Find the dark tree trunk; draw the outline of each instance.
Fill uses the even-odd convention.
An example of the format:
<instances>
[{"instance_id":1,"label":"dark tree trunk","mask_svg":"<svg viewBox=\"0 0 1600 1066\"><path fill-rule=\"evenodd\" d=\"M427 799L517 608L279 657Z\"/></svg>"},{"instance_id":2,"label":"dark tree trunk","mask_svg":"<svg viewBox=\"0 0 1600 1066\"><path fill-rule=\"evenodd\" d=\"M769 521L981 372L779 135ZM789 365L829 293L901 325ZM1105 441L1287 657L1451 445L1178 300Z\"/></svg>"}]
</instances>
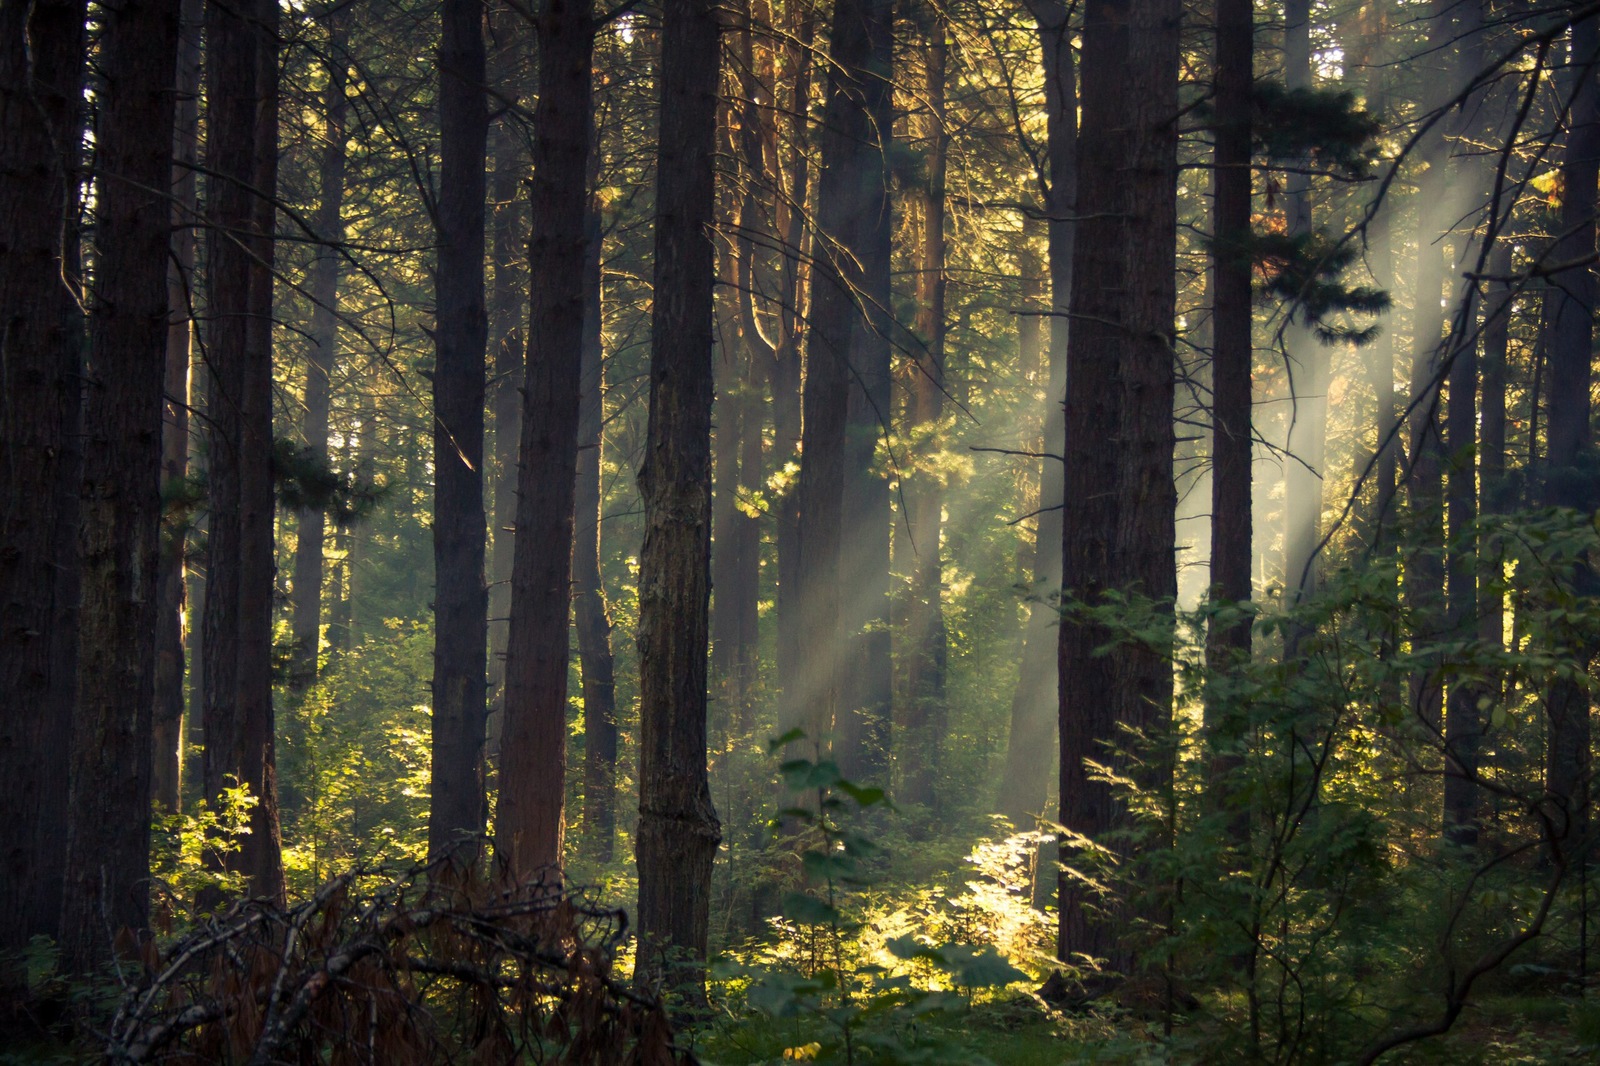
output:
<instances>
[{"instance_id":1,"label":"dark tree trunk","mask_svg":"<svg viewBox=\"0 0 1600 1066\"><path fill-rule=\"evenodd\" d=\"M271 684L271 600L273 585L273 538L271 322L274 207L257 192L275 190L277 159L277 4L261 0L244 8L210 3L206 19L208 208L212 225L207 244L208 308L212 323L208 340L210 441L209 454L210 519L205 617L203 794L214 804L226 788L241 785L257 800L237 853L212 858L246 875L251 894L279 900L284 897L274 775L274 727Z\"/></svg>"},{"instance_id":2,"label":"dark tree trunk","mask_svg":"<svg viewBox=\"0 0 1600 1066\"><path fill-rule=\"evenodd\" d=\"M520 188L528 169L523 133L509 113L492 126L490 145L494 170L490 181L492 286L489 297L488 324L494 376L490 399L494 442L492 517L490 522L489 639L488 689L491 708L487 729L487 745L491 764L497 766L504 724L506 642L509 628L521 433L522 394L525 378L527 298L527 202ZM522 84L527 42L521 13L505 8L495 25L496 57L491 63L500 92L515 99Z\"/></svg>"},{"instance_id":3,"label":"dark tree trunk","mask_svg":"<svg viewBox=\"0 0 1600 1066\"><path fill-rule=\"evenodd\" d=\"M1212 419L1211 594L1214 605L1245 605L1252 597L1252 381L1251 108L1254 33L1252 0L1218 0L1216 11L1216 113L1213 227L1211 258L1213 289ZM1227 678L1250 660L1252 637L1249 615L1225 620L1214 616L1207 633L1206 654L1209 677L1206 706L1206 727L1219 777L1239 764L1244 730L1239 708L1217 691L1227 689ZM1226 781L1215 800L1226 802Z\"/></svg>"},{"instance_id":4,"label":"dark tree trunk","mask_svg":"<svg viewBox=\"0 0 1600 1066\"><path fill-rule=\"evenodd\" d=\"M835 665L837 758L844 775L858 782L888 781L893 688L890 612L890 562L891 496L886 473L875 460L878 439L888 431L892 400L890 366L892 339L890 256L893 222L889 192L891 163L893 0L865 0L837 6L830 54L835 65L833 89L851 92L868 135L852 144L848 180L862 185L863 208L854 240L845 245L853 257L855 287L847 296L854 308L851 339L844 350L849 370L848 398L843 440L843 477L841 513L839 655Z\"/></svg>"},{"instance_id":5,"label":"dark tree trunk","mask_svg":"<svg viewBox=\"0 0 1600 1066\"><path fill-rule=\"evenodd\" d=\"M487 591L485 583L486 526L482 470L487 332L484 275L487 129L486 66L482 3L471 0L445 0L440 54L440 190L435 219L438 237L433 440L435 483L433 538L435 570L432 771L429 853L437 857L464 847L463 858L476 854L476 845L462 842L484 832L487 816L484 771L486 717Z\"/></svg>"},{"instance_id":6,"label":"dark tree trunk","mask_svg":"<svg viewBox=\"0 0 1600 1066\"><path fill-rule=\"evenodd\" d=\"M148 927L152 741L155 660L156 585L161 533L160 487L168 302L167 274L172 221L165 187L171 176L171 140L149 132L173 129L175 68L180 20L179 0L129 0L104 14L97 59L102 89L96 132L95 281L91 304L80 525L82 580L79 632L78 706L73 721L71 786L60 943L64 971L84 975L112 956L112 932L125 929L141 935Z\"/></svg>"},{"instance_id":7,"label":"dark tree trunk","mask_svg":"<svg viewBox=\"0 0 1600 1066\"><path fill-rule=\"evenodd\" d=\"M942 420L945 378L945 95L947 19L942 14L920 7L918 13L925 39L926 184L911 194L919 204L922 228L916 286L917 314L914 330L920 347L911 401L912 436L921 442L923 456L905 488L908 530L915 559L911 582L907 632L907 733L898 751L904 761L904 798L913 803L936 807L938 772L948 720L945 686L948 639L942 608L941 515L943 504L942 477L934 461L938 446L937 428Z\"/></svg>"},{"instance_id":8,"label":"dark tree trunk","mask_svg":"<svg viewBox=\"0 0 1600 1066\"><path fill-rule=\"evenodd\" d=\"M1547 290L1548 416L1544 501L1547 505L1592 511L1592 478L1581 472L1592 448L1590 395L1596 297L1592 262L1596 246L1596 198L1600 177L1600 19L1591 16L1573 24L1570 59L1575 75L1562 175L1565 191L1553 262L1579 264L1554 274ZM1567 820L1556 831L1570 839L1583 833L1588 825L1591 754L1590 702L1587 689L1577 682L1563 678L1552 682L1545 699L1548 722L1546 789ZM1572 575L1576 589L1591 596L1600 590L1593 567L1581 564ZM1588 663L1595 649L1571 643L1562 652Z\"/></svg>"},{"instance_id":9,"label":"dark tree trunk","mask_svg":"<svg viewBox=\"0 0 1600 1066\"><path fill-rule=\"evenodd\" d=\"M787 169L777 168L778 178L787 180L774 215L782 250L776 312L778 335L769 368L774 436L773 466L781 468L799 459L802 431L801 349L805 317L802 304L811 274L806 253L808 191L810 187L809 154L793 151ZM778 567L776 667L780 701L780 730L786 730L802 720L801 699L806 682L802 676L801 520L799 486L792 482L774 496L774 535ZM789 144L805 144L809 133L807 118L811 94L814 15L812 6L803 4L797 26L785 42L786 69L792 76L788 108L790 117ZM770 156L779 160L777 129L768 134Z\"/></svg>"},{"instance_id":10,"label":"dark tree trunk","mask_svg":"<svg viewBox=\"0 0 1600 1066\"><path fill-rule=\"evenodd\" d=\"M584 312L579 412L573 560L573 592L583 692L585 748L582 845L596 862L609 862L613 858L616 823L616 771L618 736L611 627L600 564L602 493L604 355L602 345L602 214L598 203L592 196L586 217L584 285Z\"/></svg>"},{"instance_id":11,"label":"dark tree trunk","mask_svg":"<svg viewBox=\"0 0 1600 1066\"><path fill-rule=\"evenodd\" d=\"M65 606L62 574L73 568L77 538L62 535L70 494L62 480L71 474L65 455L76 427L80 342L76 295L65 279L74 272L71 247L76 193L85 14L83 2L0 2L0 345L8 355L0 367L0 469L6 470L0 517L0 685L9 705L0 725L0 882L0 1029L11 1023L11 999L25 985L26 972L10 964L34 933L55 934L59 917L62 872L58 856L67 803L71 676L61 676L61 652L72 645L56 628Z\"/></svg>"},{"instance_id":12,"label":"dark tree trunk","mask_svg":"<svg viewBox=\"0 0 1600 1066\"><path fill-rule=\"evenodd\" d=\"M1285 473L1284 583L1291 603L1311 595L1318 585L1314 560L1321 534L1327 426L1327 394L1330 373L1329 350L1318 342L1309 327L1298 314L1285 330L1285 344L1292 377L1291 427L1286 440ZM1310 36L1311 0L1287 0L1285 7L1285 82L1289 90L1310 89L1313 85ZM1286 174L1286 205L1288 233L1293 237L1306 237L1312 230L1309 166L1298 166ZM1290 644L1297 642L1304 632L1297 626L1289 631Z\"/></svg>"},{"instance_id":13,"label":"dark tree trunk","mask_svg":"<svg viewBox=\"0 0 1600 1066\"><path fill-rule=\"evenodd\" d=\"M883 619L887 609L887 501L880 513L870 460L880 417L888 414L886 365L888 336L872 336L884 321L887 290L879 290L879 252L886 254L889 217L886 162L878 137L890 129L882 112L889 100L889 68L884 59L892 13L887 0L845 0L835 6L821 146L817 217L819 244L812 295L798 501L800 514L798 692L785 693L797 717L782 726L800 725L817 740L835 727L849 776L877 769L885 740L882 699L889 695L887 631L863 633L867 617ZM873 648L881 653L876 669L857 674L853 670ZM863 540L845 554L846 534Z\"/></svg>"},{"instance_id":14,"label":"dark tree trunk","mask_svg":"<svg viewBox=\"0 0 1600 1066\"><path fill-rule=\"evenodd\" d=\"M1096 608L1112 593L1167 602L1175 595L1173 451L1176 148L1180 6L1176 0L1090 0L1085 10L1082 127L1076 210L1079 228L1074 265L1066 409L1066 494L1075 505L1064 512L1063 596ZM1100 841L1133 822L1125 799L1103 781L1091 779L1090 761L1102 761L1148 790L1164 790L1170 784L1161 751L1148 752L1140 765L1110 749L1127 745L1126 728L1162 745L1170 725L1173 672L1163 648L1119 642L1108 628L1083 617L1066 616L1060 630L1061 821L1069 830ZM1082 953L1106 959L1113 971L1129 973L1141 935L1133 926L1134 915L1159 913L1118 898L1094 899L1089 885L1062 873L1059 957Z\"/></svg>"},{"instance_id":15,"label":"dark tree trunk","mask_svg":"<svg viewBox=\"0 0 1600 1066\"><path fill-rule=\"evenodd\" d=\"M194 321L191 314L196 257L197 178L202 0L182 0L177 62L172 174L172 217L171 262L168 268L168 310L165 375L165 412L161 480L164 502L176 499L185 492L190 444L190 377ZM176 509L168 512L157 576L156 657L154 686L152 791L158 811L172 815L180 809L184 736L186 636L183 615L186 596L186 552L190 516Z\"/></svg>"},{"instance_id":16,"label":"dark tree trunk","mask_svg":"<svg viewBox=\"0 0 1600 1066\"><path fill-rule=\"evenodd\" d=\"M1059 610L1065 467L1057 458L1042 459L1031 595L1018 684L1013 696L1009 742L999 799L999 808L1018 828L1031 828L1045 809L1059 707L1058 684ZM1074 248L1078 141L1076 124L1078 97L1066 3L1044 0L1030 7L1038 26L1045 66L1048 167L1043 195L1047 216L1047 251L1051 293L1046 401L1042 452L1060 456L1065 440L1064 411Z\"/></svg>"},{"instance_id":17,"label":"dark tree trunk","mask_svg":"<svg viewBox=\"0 0 1600 1066\"><path fill-rule=\"evenodd\" d=\"M309 287L313 308L307 357L303 429L307 445L318 458L326 461L331 401L329 380L338 352L339 321L337 304L344 234L342 219L347 163L346 127L347 37L347 11L337 7L328 14L327 84L324 91L325 140L320 157L321 185L315 228L318 237L325 242L312 266ZM295 555L291 685L301 689L315 681L318 671L321 640L324 544L326 533L326 512L319 506L300 511Z\"/></svg>"},{"instance_id":18,"label":"dark tree trunk","mask_svg":"<svg viewBox=\"0 0 1600 1066\"><path fill-rule=\"evenodd\" d=\"M711 0L668 0L663 11L650 400L646 454L639 478L646 524L639 579L640 730L639 813L637 844L639 945L635 979L643 985L663 981L678 987L692 1000L704 999L703 964L707 950L712 864L722 834L708 784L706 723L711 485L710 422L713 398L712 346L714 259L710 235L715 199L714 170L719 63L718 18ZM668 957L676 952L688 965L669 969Z\"/></svg>"},{"instance_id":19,"label":"dark tree trunk","mask_svg":"<svg viewBox=\"0 0 1600 1066\"><path fill-rule=\"evenodd\" d=\"M541 89L534 118L533 181L531 196L530 312L506 683L501 796L497 829L503 851L521 877L562 862L566 718L578 431L588 271L584 267L588 234L593 28L586 0L551 0L540 17Z\"/></svg>"}]
</instances>

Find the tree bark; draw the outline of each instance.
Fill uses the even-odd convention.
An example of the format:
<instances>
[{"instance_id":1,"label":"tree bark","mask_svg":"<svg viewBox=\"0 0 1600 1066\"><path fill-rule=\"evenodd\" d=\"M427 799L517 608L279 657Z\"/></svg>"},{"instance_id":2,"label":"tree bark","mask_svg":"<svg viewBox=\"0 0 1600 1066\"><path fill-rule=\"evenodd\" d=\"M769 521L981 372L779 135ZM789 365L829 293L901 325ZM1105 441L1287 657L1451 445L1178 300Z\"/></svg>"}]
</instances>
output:
<instances>
[{"instance_id":1,"label":"tree bark","mask_svg":"<svg viewBox=\"0 0 1600 1066\"><path fill-rule=\"evenodd\" d=\"M938 807L937 780L948 722L945 685L948 639L942 608L941 518L943 505L942 476L936 465L945 386L945 181L946 175L945 88L948 24L942 13L918 7L919 27L925 35L926 185L913 191L922 224L916 285L917 315L913 330L920 347L911 400L911 431L920 459L905 488L907 525L915 558L911 582L907 632L907 730L899 750L905 765L903 784L905 800L931 807Z\"/></svg>"},{"instance_id":2,"label":"tree bark","mask_svg":"<svg viewBox=\"0 0 1600 1066\"><path fill-rule=\"evenodd\" d=\"M112 933L125 929L141 935L148 927L152 741L156 641L156 587L161 531L160 487L168 304L167 273L171 225L166 186L171 176L172 142L149 132L173 129L175 69L180 20L179 0L128 0L105 12L97 55L102 90L96 127L95 280L91 303L80 536L82 583L79 630L78 704L73 721L71 785L60 943L64 972L84 975L112 956Z\"/></svg>"},{"instance_id":3,"label":"tree bark","mask_svg":"<svg viewBox=\"0 0 1600 1066\"><path fill-rule=\"evenodd\" d=\"M1010 733L998 807L1018 828L1032 828L1045 810L1059 707L1058 665L1064 485L1066 471L1060 459L1042 459L1031 594L1018 682L1012 701ZM1066 3L1040 0L1030 7L1037 25L1046 69L1047 167L1042 197L1047 217L1047 252L1051 297L1048 325L1048 365L1042 453L1060 455L1065 441L1064 407L1076 225L1073 220L1077 196L1078 96Z\"/></svg>"},{"instance_id":4,"label":"tree bark","mask_svg":"<svg viewBox=\"0 0 1600 1066\"><path fill-rule=\"evenodd\" d=\"M67 804L69 701L72 677L60 675L58 619L66 606L60 574L72 568L77 539L61 536L66 503L77 494L62 491L69 435L76 423L80 350L71 246L76 195L85 14L82 2L0 2L0 318L0 346L7 354L0 366L0 469L7 470L0 520L0 686L10 705L0 724L0 866L0 1016L0 1032L10 1023L14 998L26 988L26 971L10 964L35 932L53 935L57 927L62 873L57 855Z\"/></svg>"},{"instance_id":5,"label":"tree bark","mask_svg":"<svg viewBox=\"0 0 1600 1066\"><path fill-rule=\"evenodd\" d=\"M1592 449L1590 401L1596 296L1592 262L1596 246L1596 200L1600 177L1600 20L1591 15L1572 26L1571 63L1575 76L1562 174L1564 190L1558 240L1552 261L1579 264L1552 275L1547 291L1548 421L1543 493L1545 505L1593 510L1591 476L1580 472ZM1556 830L1568 840L1581 838L1589 822L1591 755L1590 703L1587 689L1575 681L1560 679L1552 682L1545 700L1548 723L1546 790L1566 820ZM1580 564L1571 576L1577 591L1593 596L1600 588L1592 565ZM1561 651L1587 664L1595 649L1571 643Z\"/></svg>"},{"instance_id":6,"label":"tree bark","mask_svg":"<svg viewBox=\"0 0 1600 1066\"><path fill-rule=\"evenodd\" d=\"M1173 432L1177 98L1180 10L1177 0L1090 0L1085 10L1082 127L1076 210L1080 228L1075 249L1066 402L1066 497L1075 504L1064 513L1063 597L1090 608L1106 606L1108 594L1150 598L1158 611L1175 596ZM1158 637L1154 646L1129 642L1086 616L1068 614L1060 628L1061 820L1068 830L1105 843L1105 834L1133 825L1126 799L1104 781L1094 779L1087 762L1100 760L1149 791L1171 787L1161 750L1125 755L1129 728L1155 745L1164 744L1171 719L1172 669ZM1141 937L1131 919L1159 911L1117 898L1093 900L1090 887L1062 872L1059 957L1080 953L1105 959L1113 971L1128 973Z\"/></svg>"},{"instance_id":7,"label":"tree bark","mask_svg":"<svg viewBox=\"0 0 1600 1066\"><path fill-rule=\"evenodd\" d=\"M342 220L347 164L346 100L348 11L336 7L327 16L328 43L327 82L324 92L325 129L320 161L321 181L315 231L323 242L312 265L309 287L313 308L307 357L303 429L307 444L318 458L326 461L331 401L329 378L337 357L339 329L338 298L344 231ZM326 512L321 506L301 510L298 522L293 591L291 687L303 688L315 681L318 672L321 641L324 546L326 534Z\"/></svg>"},{"instance_id":8,"label":"tree bark","mask_svg":"<svg viewBox=\"0 0 1600 1066\"><path fill-rule=\"evenodd\" d=\"M243 786L255 800L238 852L211 859L246 875L251 894L282 901L284 893L276 803L274 725L271 685L271 600L273 587L272 378L271 314L274 207L269 198L277 183L277 4L263 0L244 7L209 3L206 18L208 206L212 225L207 242L208 309L212 320L207 350L211 376L208 407L211 423L209 456L210 524L204 627L204 794L213 805L228 786Z\"/></svg>"},{"instance_id":9,"label":"tree bark","mask_svg":"<svg viewBox=\"0 0 1600 1066\"><path fill-rule=\"evenodd\" d=\"M171 262L168 268L168 311L165 378L165 413L161 481L164 501L168 507L157 576L156 661L154 686L152 791L158 811L173 815L180 810L185 707L186 632L183 615L186 597L186 550L190 525L188 513L172 508L172 502L186 493L190 439L191 369L195 323L191 313L196 259L195 217L198 210L197 170L199 139L200 44L203 0L182 0L177 61L172 173L172 217Z\"/></svg>"},{"instance_id":10,"label":"tree bark","mask_svg":"<svg viewBox=\"0 0 1600 1066\"><path fill-rule=\"evenodd\" d=\"M486 526L482 470L487 323L484 276L487 130L486 65L482 4L473 0L446 0L439 54L440 190L435 219L438 234L433 441L435 481L433 533L435 573L432 762L432 797L429 822L429 854L473 858L488 817L483 765L486 724L487 590L485 583Z\"/></svg>"},{"instance_id":11,"label":"tree bark","mask_svg":"<svg viewBox=\"0 0 1600 1066\"><path fill-rule=\"evenodd\" d=\"M711 484L710 425L713 394L712 358L714 170L719 63L718 16L711 0L668 0L663 9L650 400L646 456L639 477L646 523L639 578L640 737L639 820L637 841L639 946L635 981L646 984L664 981L681 989L690 1000L703 1000L712 864L722 834L708 784L706 720ZM687 956L687 966L668 968L671 952Z\"/></svg>"},{"instance_id":12,"label":"tree bark","mask_svg":"<svg viewBox=\"0 0 1600 1066\"><path fill-rule=\"evenodd\" d=\"M531 194L530 311L510 624L506 669L506 709L498 834L515 871L523 878L562 862L566 718L578 433L586 302L591 116L593 25L586 0L550 0L540 17L541 89L534 118L533 181Z\"/></svg>"},{"instance_id":13,"label":"tree bark","mask_svg":"<svg viewBox=\"0 0 1600 1066\"><path fill-rule=\"evenodd\" d=\"M586 217L582 357L580 389L573 562L573 591L583 693L585 748L582 845L596 862L607 863L613 858L616 823L616 772L618 737L611 625L600 564L604 435L604 354L602 346L602 213L597 199L592 196Z\"/></svg>"},{"instance_id":14,"label":"tree bark","mask_svg":"<svg viewBox=\"0 0 1600 1066\"><path fill-rule=\"evenodd\" d=\"M1213 275L1211 587L1214 606L1245 606L1252 598L1252 417L1253 313L1251 237L1252 94L1254 29L1252 0L1218 0L1216 11L1216 129L1211 267ZM1239 762L1244 730L1240 707L1226 696L1227 679L1250 660L1252 638L1249 615L1226 620L1213 616L1206 637L1207 676L1206 727L1219 780ZM1226 804L1227 782L1221 779L1216 801Z\"/></svg>"}]
</instances>

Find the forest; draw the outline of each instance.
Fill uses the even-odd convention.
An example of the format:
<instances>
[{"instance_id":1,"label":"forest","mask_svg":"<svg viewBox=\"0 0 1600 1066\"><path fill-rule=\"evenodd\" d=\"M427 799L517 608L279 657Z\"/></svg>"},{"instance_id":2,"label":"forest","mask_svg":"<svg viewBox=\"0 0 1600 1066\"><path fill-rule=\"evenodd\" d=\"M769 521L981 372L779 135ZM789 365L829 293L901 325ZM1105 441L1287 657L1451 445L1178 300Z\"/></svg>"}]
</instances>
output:
<instances>
[{"instance_id":1,"label":"forest","mask_svg":"<svg viewBox=\"0 0 1600 1066\"><path fill-rule=\"evenodd\" d=\"M1600 451L1594 435L1600 204L1600 2L1573 0L0 0L0 1063L592 1064L1543 1063L1600 1057L1593 711L1600 682Z\"/></svg>"}]
</instances>

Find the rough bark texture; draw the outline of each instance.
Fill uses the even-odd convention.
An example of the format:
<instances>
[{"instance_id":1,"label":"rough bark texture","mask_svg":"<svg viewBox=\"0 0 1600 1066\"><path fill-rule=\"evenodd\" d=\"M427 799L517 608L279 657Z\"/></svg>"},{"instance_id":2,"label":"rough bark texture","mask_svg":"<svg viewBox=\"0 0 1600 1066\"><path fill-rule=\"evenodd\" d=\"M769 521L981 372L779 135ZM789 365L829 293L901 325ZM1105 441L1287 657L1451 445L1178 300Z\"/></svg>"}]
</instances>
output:
<instances>
[{"instance_id":1,"label":"rough bark texture","mask_svg":"<svg viewBox=\"0 0 1600 1066\"><path fill-rule=\"evenodd\" d=\"M919 7L919 26L928 41L925 59L925 185L911 193L920 208L921 232L916 284L917 317L913 328L920 347L911 400L911 432L921 460L905 487L906 521L915 558L911 581L906 642L907 682L906 734L897 753L903 762L903 796L910 802L933 806L937 803L938 770L949 718L944 686L949 643L942 608L941 516L943 506L942 475L935 462L937 428L942 418L945 383L945 181L946 173L945 86L948 28L944 15Z\"/></svg>"},{"instance_id":2,"label":"rough bark texture","mask_svg":"<svg viewBox=\"0 0 1600 1066\"><path fill-rule=\"evenodd\" d=\"M271 323L274 208L255 190L275 190L277 161L277 4L257 0L243 7L210 3L206 15L208 208L212 225L207 238L209 412L211 427L209 454L210 525L204 625L203 794L214 803L226 787L244 786L256 801L238 851L223 858L226 866L246 874L251 894L281 900L284 894L274 778L274 724L271 685L271 601L273 585L273 537Z\"/></svg>"},{"instance_id":3,"label":"rough bark texture","mask_svg":"<svg viewBox=\"0 0 1600 1066\"><path fill-rule=\"evenodd\" d=\"M149 131L172 129L175 96L173 86L180 19L179 0L126 0L105 11L97 58L103 89L96 128L95 281L91 302L80 523L81 585L78 703L73 722L71 784L60 944L65 972L83 974L111 957L113 933L126 928L140 935L148 924L152 741L155 657L156 587L161 528L160 484L168 301L167 270L171 224L165 185L170 179L171 141Z\"/></svg>"},{"instance_id":4,"label":"rough bark texture","mask_svg":"<svg viewBox=\"0 0 1600 1066\"><path fill-rule=\"evenodd\" d=\"M592 198L586 220L584 287L584 313L579 411L573 559L573 593L583 695L585 745L583 825L580 837L591 858L608 863L613 856L616 824L616 772L618 737L611 624L600 567L602 493L604 354L602 348L601 311L602 214Z\"/></svg>"},{"instance_id":5,"label":"rough bark texture","mask_svg":"<svg viewBox=\"0 0 1600 1066\"><path fill-rule=\"evenodd\" d=\"M711 483L710 422L713 397L712 336L714 259L709 230L714 216L714 155L719 61L718 18L711 0L667 0L663 12L650 399L646 454L639 478L646 524L639 579L640 734L639 813L637 844L639 949L635 980L647 984L663 980L679 987L692 999L703 998L703 964L707 949L712 864L722 834L708 785L706 720ZM673 955L687 964L668 966Z\"/></svg>"},{"instance_id":6,"label":"rough bark texture","mask_svg":"<svg viewBox=\"0 0 1600 1066\"><path fill-rule=\"evenodd\" d=\"M484 832L487 816L484 774L486 715L487 591L485 583L486 526L482 470L487 329L484 280L487 108L483 5L475 0L445 0L440 50L440 190L435 219L438 234L433 439L435 482L433 535L435 571L432 773L428 852L436 856L454 851L464 839Z\"/></svg>"},{"instance_id":7,"label":"rough bark texture","mask_svg":"<svg viewBox=\"0 0 1600 1066\"><path fill-rule=\"evenodd\" d=\"M497 828L501 849L521 876L559 865L562 857L566 719L576 467L586 300L586 258L593 29L587 0L550 0L540 17L541 90L534 118L533 179L531 195L530 313L510 622L506 667L506 715L502 745L501 796Z\"/></svg>"},{"instance_id":8,"label":"rough bark texture","mask_svg":"<svg viewBox=\"0 0 1600 1066\"><path fill-rule=\"evenodd\" d=\"M1012 701L1010 733L998 807L1018 828L1032 828L1045 809L1059 707L1058 665L1061 550L1065 469L1060 459L1042 459L1030 604L1018 683ZM1067 6L1055 0L1041 0L1030 7L1038 26L1047 76L1046 83L1048 169L1043 190L1047 216L1047 251L1051 298L1048 322L1048 366L1042 452L1060 456L1065 440L1064 409L1074 249L1078 142L1077 125L1078 98Z\"/></svg>"},{"instance_id":9,"label":"rough bark texture","mask_svg":"<svg viewBox=\"0 0 1600 1066\"><path fill-rule=\"evenodd\" d=\"M1085 10L1082 127L1076 214L1080 220L1074 268L1066 409L1066 498L1075 504L1064 513L1063 596L1076 603L1099 608L1110 593L1168 601L1175 595L1173 453L1175 192L1180 4L1175 0L1090 0ZM1096 839L1132 824L1126 804L1106 782L1092 779L1088 761L1105 762L1149 790L1169 787L1159 752L1137 763L1125 755L1128 728L1157 743L1164 741L1171 715L1172 670L1161 648L1116 641L1115 633L1083 616L1063 617L1060 648L1061 822L1071 831ZM1059 957L1081 953L1105 959L1114 971L1128 972L1140 937L1131 918L1158 912L1117 898L1095 899L1088 885L1062 872Z\"/></svg>"},{"instance_id":10,"label":"rough bark texture","mask_svg":"<svg viewBox=\"0 0 1600 1066\"><path fill-rule=\"evenodd\" d=\"M1551 261L1579 265L1553 275L1547 297L1548 405L1548 422L1544 501L1547 505L1593 510L1591 477L1580 472L1592 449L1590 392L1596 298L1592 262L1596 246L1596 198L1600 177L1600 19L1591 16L1572 26L1571 63L1576 72L1562 173L1564 189L1558 243ZM1557 833L1580 834L1587 827L1591 764L1590 702L1586 688L1571 680L1556 680L1545 697L1548 725L1546 788L1557 808L1567 813L1567 825L1558 825ZM1577 566L1572 578L1578 591L1592 596L1600 587L1591 565ZM1566 647L1564 652L1587 661L1593 656L1593 647Z\"/></svg>"},{"instance_id":11,"label":"rough bark texture","mask_svg":"<svg viewBox=\"0 0 1600 1066\"><path fill-rule=\"evenodd\" d=\"M58 694L70 678L52 677L59 667L55 634L62 590L58 580L64 447L77 404L79 339L68 247L79 133L76 103L82 79L84 4L0 1L0 354L0 470L5 471L0 507L0 683L9 704L0 721L0 870L0 959L25 947L31 933L53 933L60 912L59 826L64 825L68 758L67 718ZM0 961L0 1031L10 1020L9 1002L26 975Z\"/></svg>"},{"instance_id":12,"label":"rough bark texture","mask_svg":"<svg viewBox=\"0 0 1600 1066\"><path fill-rule=\"evenodd\" d=\"M168 311L165 377L165 411L161 481L164 502L169 503L186 493L190 439L191 367L195 324L191 314L196 257L197 172L202 0L182 0L177 62L172 171L172 214L171 261L168 267ZM180 804L184 747L186 636L183 614L186 596L186 554L190 515L184 510L169 510L162 540L157 583L157 644L154 688L152 790L158 811L177 814Z\"/></svg>"},{"instance_id":13,"label":"rough bark texture","mask_svg":"<svg viewBox=\"0 0 1600 1066\"><path fill-rule=\"evenodd\" d=\"M326 122L320 160L321 179L315 229L318 237L325 242L311 268L309 292L313 305L306 368L303 427L306 444L317 458L327 460L331 396L330 377L338 352L339 321L337 304L344 234L342 219L347 164L346 101L348 16L346 10L335 8L328 16L327 73L323 109ZM293 654L290 683L297 688L309 685L317 677L321 640L324 544L326 533L326 513L315 506L299 513L293 586L294 598L292 626Z\"/></svg>"}]
</instances>

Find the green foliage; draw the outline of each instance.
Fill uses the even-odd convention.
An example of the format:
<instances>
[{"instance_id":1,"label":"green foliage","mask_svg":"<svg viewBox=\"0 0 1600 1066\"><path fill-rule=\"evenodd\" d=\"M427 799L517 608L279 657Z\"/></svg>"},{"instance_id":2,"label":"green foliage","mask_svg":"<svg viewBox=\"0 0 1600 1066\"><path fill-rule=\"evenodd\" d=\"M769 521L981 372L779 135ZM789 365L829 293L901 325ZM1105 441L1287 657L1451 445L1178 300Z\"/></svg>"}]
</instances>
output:
<instances>
[{"instance_id":1,"label":"green foliage","mask_svg":"<svg viewBox=\"0 0 1600 1066\"><path fill-rule=\"evenodd\" d=\"M1258 154L1277 162L1305 160L1348 177L1364 177L1377 156L1373 142L1382 125L1369 113L1356 107L1356 98L1353 92L1319 87L1289 88L1279 81L1257 80L1252 93L1252 132Z\"/></svg>"}]
</instances>

